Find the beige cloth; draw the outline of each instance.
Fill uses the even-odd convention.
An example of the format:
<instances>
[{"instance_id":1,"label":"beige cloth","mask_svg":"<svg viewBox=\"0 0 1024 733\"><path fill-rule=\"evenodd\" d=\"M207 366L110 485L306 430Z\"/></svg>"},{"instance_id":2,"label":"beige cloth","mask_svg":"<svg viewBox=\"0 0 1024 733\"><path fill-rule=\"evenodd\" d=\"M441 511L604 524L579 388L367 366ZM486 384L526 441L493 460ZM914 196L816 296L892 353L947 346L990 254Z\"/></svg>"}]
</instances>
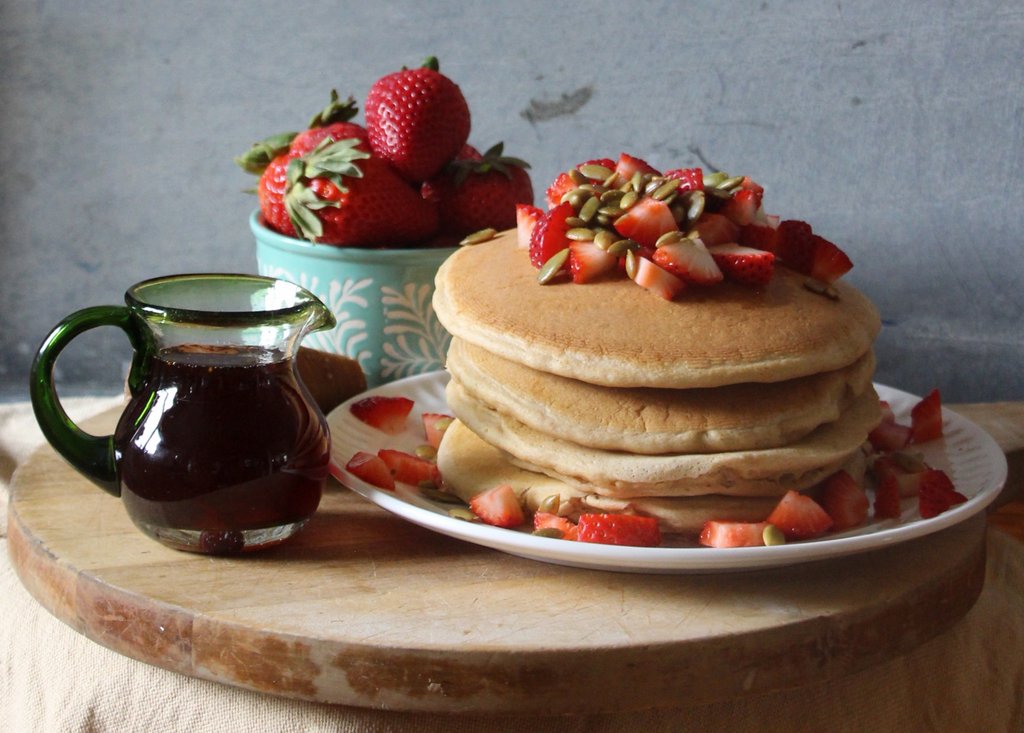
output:
<instances>
[{"instance_id":1,"label":"beige cloth","mask_svg":"<svg viewBox=\"0 0 1024 733\"><path fill-rule=\"evenodd\" d=\"M954 629L903 657L832 682L811 682L803 688L716 704L615 715L587 715L587 699L579 700L580 715L564 717L525 717L447 716L375 711L294 701L182 676L122 656L85 638L46 612L23 588L9 562L6 541L7 487L14 469L42 439L26 403L0 405L0 731L118 731L258 731L265 733L280 731L519 731L560 733L641 730L647 733L671 732L757 731L761 733L903 731L975 731L1019 733L1024 730L1024 546L998 531L990 532L987 583L977 604ZM117 398L67 400L66 407L74 417L93 413L117 403Z\"/></svg>"}]
</instances>

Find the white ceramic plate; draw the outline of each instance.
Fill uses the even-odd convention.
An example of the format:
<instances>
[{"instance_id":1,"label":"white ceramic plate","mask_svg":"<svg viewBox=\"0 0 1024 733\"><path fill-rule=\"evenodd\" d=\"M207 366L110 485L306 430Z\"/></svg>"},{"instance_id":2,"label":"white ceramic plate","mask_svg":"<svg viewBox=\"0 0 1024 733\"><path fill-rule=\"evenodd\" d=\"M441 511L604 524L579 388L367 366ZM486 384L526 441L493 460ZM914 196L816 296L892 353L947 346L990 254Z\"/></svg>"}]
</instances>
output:
<instances>
[{"instance_id":1,"label":"white ceramic plate","mask_svg":"<svg viewBox=\"0 0 1024 733\"><path fill-rule=\"evenodd\" d=\"M443 395L448 373L434 372L389 383L362 394L334 409L327 418L332 432L331 472L340 482L381 507L420 526L454 537L519 556L551 563L611 571L681 573L735 571L788 565L864 552L920 537L960 523L985 508L996 496L1005 482L1007 471L1005 456L993 439L973 423L944 407L944 438L917 447L931 466L948 471L958 490L969 500L932 519L921 519L914 501L904 501L900 520L872 520L858 528L812 540L768 547L739 548L671 547L645 548L591 544L533 536L526 530L509 530L449 517L449 505L423 498L417 488L400 485L395 492L380 490L350 474L343 467L357 450L373 452L385 447L411 452L425 442L420 416L424 412L450 413ZM391 437L352 417L348 404L371 394L404 396L416 401L405 432ZM919 398L893 388L875 385L881 398L890 402L900 422L909 423L909 411Z\"/></svg>"}]
</instances>

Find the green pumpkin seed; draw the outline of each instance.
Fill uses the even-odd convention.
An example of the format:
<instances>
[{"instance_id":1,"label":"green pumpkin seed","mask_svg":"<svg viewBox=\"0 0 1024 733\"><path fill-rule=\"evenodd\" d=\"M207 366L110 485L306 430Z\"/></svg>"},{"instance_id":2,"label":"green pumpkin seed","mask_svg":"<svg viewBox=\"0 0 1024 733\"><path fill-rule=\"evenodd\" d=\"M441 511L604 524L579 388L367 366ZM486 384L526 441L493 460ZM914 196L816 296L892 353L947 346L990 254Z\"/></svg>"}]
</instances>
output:
<instances>
[{"instance_id":1,"label":"green pumpkin seed","mask_svg":"<svg viewBox=\"0 0 1024 733\"><path fill-rule=\"evenodd\" d=\"M435 448L428 444L423 444L417 446L414 450L415 455L426 460L433 460L437 457L437 452Z\"/></svg>"},{"instance_id":2,"label":"green pumpkin seed","mask_svg":"<svg viewBox=\"0 0 1024 733\"><path fill-rule=\"evenodd\" d=\"M577 185L585 183L588 181L587 177L577 169L573 169L568 172L570 179Z\"/></svg>"},{"instance_id":3,"label":"green pumpkin seed","mask_svg":"<svg viewBox=\"0 0 1024 733\"><path fill-rule=\"evenodd\" d=\"M902 468L911 473L917 473L922 472L927 469L927 465L923 459L923 455L919 453L911 453L904 451L893 451L888 455Z\"/></svg>"},{"instance_id":4,"label":"green pumpkin seed","mask_svg":"<svg viewBox=\"0 0 1024 733\"><path fill-rule=\"evenodd\" d=\"M576 227L581 227L586 225L586 223L583 219L578 216L571 216L566 218L565 222L566 226L571 228Z\"/></svg>"},{"instance_id":5,"label":"green pumpkin seed","mask_svg":"<svg viewBox=\"0 0 1024 733\"><path fill-rule=\"evenodd\" d=\"M607 250L610 254L617 256L621 256L626 254L639 247L638 243L630 239L619 239L609 246Z\"/></svg>"},{"instance_id":6,"label":"green pumpkin seed","mask_svg":"<svg viewBox=\"0 0 1024 733\"><path fill-rule=\"evenodd\" d=\"M765 546L771 546L782 545L786 543L786 539L782 531L776 526L772 524L765 525L762 535Z\"/></svg>"},{"instance_id":7,"label":"green pumpkin seed","mask_svg":"<svg viewBox=\"0 0 1024 733\"><path fill-rule=\"evenodd\" d=\"M639 196L636 191L631 190L625 193L620 200L618 205L621 210L626 211L633 207L639 199Z\"/></svg>"},{"instance_id":8,"label":"green pumpkin seed","mask_svg":"<svg viewBox=\"0 0 1024 733\"><path fill-rule=\"evenodd\" d=\"M588 199L592 197L593 193L580 187L570 192L568 199L570 203L577 212L581 209Z\"/></svg>"},{"instance_id":9,"label":"green pumpkin seed","mask_svg":"<svg viewBox=\"0 0 1024 733\"><path fill-rule=\"evenodd\" d=\"M804 287L810 291L834 301L838 301L840 297L838 290L829 284L813 278L809 278L804 283Z\"/></svg>"},{"instance_id":10,"label":"green pumpkin seed","mask_svg":"<svg viewBox=\"0 0 1024 733\"><path fill-rule=\"evenodd\" d=\"M691 191L688 197L689 202L686 212L687 221L692 222L696 221L704 213L706 200L705 195L702 191Z\"/></svg>"},{"instance_id":11,"label":"green pumpkin seed","mask_svg":"<svg viewBox=\"0 0 1024 733\"><path fill-rule=\"evenodd\" d=\"M497 234L496 230L492 228L486 228L468 235L460 241L460 245L465 246L470 246L482 243L494 239Z\"/></svg>"},{"instance_id":12,"label":"green pumpkin seed","mask_svg":"<svg viewBox=\"0 0 1024 733\"><path fill-rule=\"evenodd\" d=\"M619 207L615 206L603 206L598 209L599 213L609 217L617 218L623 214L624 210Z\"/></svg>"},{"instance_id":13,"label":"green pumpkin seed","mask_svg":"<svg viewBox=\"0 0 1024 733\"><path fill-rule=\"evenodd\" d=\"M594 196L587 200L580 209L579 218L585 223L589 223L596 214L602 203L602 199L596 196Z\"/></svg>"},{"instance_id":14,"label":"green pumpkin seed","mask_svg":"<svg viewBox=\"0 0 1024 733\"><path fill-rule=\"evenodd\" d=\"M466 506L464 502L459 497L454 494L431 487L421 488L421 495L425 498L442 503L447 504Z\"/></svg>"},{"instance_id":15,"label":"green pumpkin seed","mask_svg":"<svg viewBox=\"0 0 1024 733\"><path fill-rule=\"evenodd\" d=\"M720 183L728 178L727 174L718 170L717 172L704 173L703 178L703 188L707 189L716 187Z\"/></svg>"},{"instance_id":16,"label":"green pumpkin seed","mask_svg":"<svg viewBox=\"0 0 1024 733\"><path fill-rule=\"evenodd\" d=\"M548 527L535 530L532 533L533 536L543 537L557 539L564 539L564 533L559 529L552 527Z\"/></svg>"},{"instance_id":17,"label":"green pumpkin seed","mask_svg":"<svg viewBox=\"0 0 1024 733\"><path fill-rule=\"evenodd\" d=\"M640 171L636 171L633 175L630 180L631 187L634 191L638 192L642 191L645 184L644 177Z\"/></svg>"},{"instance_id":18,"label":"green pumpkin seed","mask_svg":"<svg viewBox=\"0 0 1024 733\"><path fill-rule=\"evenodd\" d=\"M615 186L619 178L617 173L614 172L606 178L602 183L603 186L607 188L611 188Z\"/></svg>"},{"instance_id":19,"label":"green pumpkin seed","mask_svg":"<svg viewBox=\"0 0 1024 733\"><path fill-rule=\"evenodd\" d=\"M626 252L625 268L627 276L632 280L635 280L637 274L638 262L633 250L631 249Z\"/></svg>"},{"instance_id":20,"label":"green pumpkin seed","mask_svg":"<svg viewBox=\"0 0 1024 733\"><path fill-rule=\"evenodd\" d=\"M744 178L743 176L734 176L725 179L716 185L718 189L730 191L738 187L743 182Z\"/></svg>"},{"instance_id":21,"label":"green pumpkin seed","mask_svg":"<svg viewBox=\"0 0 1024 733\"><path fill-rule=\"evenodd\" d=\"M602 165L598 164L585 164L580 166L577 170L585 176L590 179L603 181L613 174L613 171Z\"/></svg>"},{"instance_id":22,"label":"green pumpkin seed","mask_svg":"<svg viewBox=\"0 0 1024 733\"><path fill-rule=\"evenodd\" d=\"M626 193L618 189L612 189L606 191L601 194L600 199L601 203L610 204L615 204L625 197Z\"/></svg>"},{"instance_id":23,"label":"green pumpkin seed","mask_svg":"<svg viewBox=\"0 0 1024 733\"><path fill-rule=\"evenodd\" d=\"M461 507L455 507L448 510L448 515L453 518L471 522L475 522L479 520L474 513L467 508Z\"/></svg>"},{"instance_id":24,"label":"green pumpkin seed","mask_svg":"<svg viewBox=\"0 0 1024 733\"><path fill-rule=\"evenodd\" d=\"M569 229L566 233L566 237L573 241L593 241L595 234L594 230L584 227L576 227Z\"/></svg>"},{"instance_id":25,"label":"green pumpkin seed","mask_svg":"<svg viewBox=\"0 0 1024 733\"><path fill-rule=\"evenodd\" d=\"M655 248L660 248L670 244L678 243L684 239L685 235L679 231L671 231L663 233L656 241L655 244Z\"/></svg>"},{"instance_id":26,"label":"green pumpkin seed","mask_svg":"<svg viewBox=\"0 0 1024 733\"><path fill-rule=\"evenodd\" d=\"M552 280L561 270L565 264L568 258L570 249L564 248L553 255L547 260L541 268L538 273L537 279L540 284L545 284Z\"/></svg>"},{"instance_id":27,"label":"green pumpkin seed","mask_svg":"<svg viewBox=\"0 0 1024 733\"><path fill-rule=\"evenodd\" d=\"M547 513L556 514L560 507L560 496L557 494L553 494L544 498L539 505L537 511Z\"/></svg>"},{"instance_id":28,"label":"green pumpkin seed","mask_svg":"<svg viewBox=\"0 0 1024 733\"><path fill-rule=\"evenodd\" d=\"M601 229L595 234L594 243L600 248L607 251L618 239L617 235L613 232L606 229Z\"/></svg>"}]
</instances>

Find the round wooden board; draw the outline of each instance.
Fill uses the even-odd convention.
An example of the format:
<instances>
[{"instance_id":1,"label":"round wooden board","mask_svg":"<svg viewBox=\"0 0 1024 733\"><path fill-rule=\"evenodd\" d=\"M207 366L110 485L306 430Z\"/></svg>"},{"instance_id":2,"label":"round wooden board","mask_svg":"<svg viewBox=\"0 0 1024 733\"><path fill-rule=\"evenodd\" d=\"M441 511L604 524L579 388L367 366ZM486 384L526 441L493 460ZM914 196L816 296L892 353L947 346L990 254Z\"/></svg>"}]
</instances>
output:
<instances>
[{"instance_id":1,"label":"round wooden board","mask_svg":"<svg viewBox=\"0 0 1024 733\"><path fill-rule=\"evenodd\" d=\"M365 707L414 711L555 713L616 711L693 704L776 690L850 673L911 650L951 626L973 606L984 581L984 516L928 537L861 555L767 571L713 575L641 575L582 570L529 561L431 533L388 514L333 482L311 524L290 543L258 555L223 559L175 552L136 531L118 500L98 490L44 446L16 473L9 510L9 553L23 583L44 607L82 634L120 653L176 672L284 696ZM99 435L110 431L116 416L108 414L86 426Z\"/></svg>"}]
</instances>

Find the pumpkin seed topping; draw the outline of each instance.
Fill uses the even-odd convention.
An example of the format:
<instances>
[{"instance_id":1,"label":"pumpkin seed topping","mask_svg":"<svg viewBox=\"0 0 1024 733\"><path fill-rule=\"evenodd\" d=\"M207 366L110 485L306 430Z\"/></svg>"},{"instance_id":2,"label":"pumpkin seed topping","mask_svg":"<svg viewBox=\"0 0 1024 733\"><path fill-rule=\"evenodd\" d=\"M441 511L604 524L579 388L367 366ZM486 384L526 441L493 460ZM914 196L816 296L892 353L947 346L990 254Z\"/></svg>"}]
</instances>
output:
<instances>
[{"instance_id":1,"label":"pumpkin seed topping","mask_svg":"<svg viewBox=\"0 0 1024 733\"><path fill-rule=\"evenodd\" d=\"M590 179L603 181L609 178L615 172L604 166L599 164L585 164L580 166L577 170L586 177Z\"/></svg>"},{"instance_id":2,"label":"pumpkin seed topping","mask_svg":"<svg viewBox=\"0 0 1024 733\"><path fill-rule=\"evenodd\" d=\"M762 534L762 538L766 546L773 546L785 544L786 540L782 531L775 524L769 524L765 526Z\"/></svg>"},{"instance_id":3,"label":"pumpkin seed topping","mask_svg":"<svg viewBox=\"0 0 1024 733\"><path fill-rule=\"evenodd\" d=\"M564 539L564 533L560 530L554 527L547 527L532 531L533 536L543 537L557 539Z\"/></svg>"},{"instance_id":4,"label":"pumpkin seed topping","mask_svg":"<svg viewBox=\"0 0 1024 733\"><path fill-rule=\"evenodd\" d=\"M467 508L461 507L454 507L447 512L453 518L471 522L475 522L479 520L474 513Z\"/></svg>"},{"instance_id":5,"label":"pumpkin seed topping","mask_svg":"<svg viewBox=\"0 0 1024 733\"><path fill-rule=\"evenodd\" d=\"M460 245L465 246L470 246L482 243L494 239L498 232L493 228L486 228L468 235L460 241Z\"/></svg>"},{"instance_id":6,"label":"pumpkin seed topping","mask_svg":"<svg viewBox=\"0 0 1024 733\"><path fill-rule=\"evenodd\" d=\"M579 213L579 218L585 223L589 223L596 214L602 203L602 198L598 196L593 196L586 201L581 207Z\"/></svg>"},{"instance_id":7,"label":"pumpkin seed topping","mask_svg":"<svg viewBox=\"0 0 1024 733\"><path fill-rule=\"evenodd\" d=\"M591 229L583 227L570 228L566 233L566 237L571 240L576 241L592 241L596 233Z\"/></svg>"},{"instance_id":8,"label":"pumpkin seed topping","mask_svg":"<svg viewBox=\"0 0 1024 733\"><path fill-rule=\"evenodd\" d=\"M414 451L415 455L426 460L433 460L437 457L437 452L435 448L428 444L417 445Z\"/></svg>"},{"instance_id":9,"label":"pumpkin seed topping","mask_svg":"<svg viewBox=\"0 0 1024 733\"><path fill-rule=\"evenodd\" d=\"M442 503L456 505L467 506L459 497L452 493L434 488L421 488L421 493L425 498Z\"/></svg>"},{"instance_id":10,"label":"pumpkin seed topping","mask_svg":"<svg viewBox=\"0 0 1024 733\"><path fill-rule=\"evenodd\" d=\"M838 290L831 285L814 278L808 278L804 283L804 287L808 290L814 293L822 296L834 301L838 301L840 297Z\"/></svg>"},{"instance_id":11,"label":"pumpkin seed topping","mask_svg":"<svg viewBox=\"0 0 1024 733\"><path fill-rule=\"evenodd\" d=\"M537 510L538 512L549 513L553 514L557 513L560 507L560 496L557 494L553 494L544 498L540 503Z\"/></svg>"},{"instance_id":12,"label":"pumpkin seed topping","mask_svg":"<svg viewBox=\"0 0 1024 733\"><path fill-rule=\"evenodd\" d=\"M569 248L563 248L550 257L539 270L537 278L540 284L547 284L561 271L567 260L570 252Z\"/></svg>"},{"instance_id":13,"label":"pumpkin seed topping","mask_svg":"<svg viewBox=\"0 0 1024 733\"><path fill-rule=\"evenodd\" d=\"M626 251L625 266L626 274L630 279L635 280L637 272L638 266L637 258L633 250L630 249Z\"/></svg>"}]
</instances>

